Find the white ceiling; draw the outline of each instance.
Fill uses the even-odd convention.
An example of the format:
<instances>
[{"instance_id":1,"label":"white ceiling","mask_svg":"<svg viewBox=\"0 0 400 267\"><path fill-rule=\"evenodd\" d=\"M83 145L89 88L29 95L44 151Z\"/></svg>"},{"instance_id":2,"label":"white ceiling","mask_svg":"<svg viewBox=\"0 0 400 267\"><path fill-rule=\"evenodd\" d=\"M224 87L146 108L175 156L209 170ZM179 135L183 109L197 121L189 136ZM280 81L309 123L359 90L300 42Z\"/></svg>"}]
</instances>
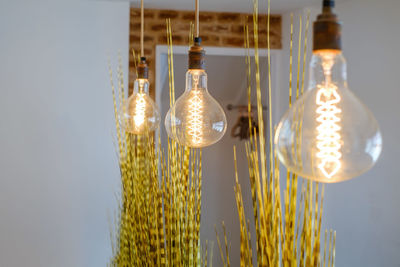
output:
<instances>
[{"instance_id":1,"label":"white ceiling","mask_svg":"<svg viewBox=\"0 0 400 267\"><path fill-rule=\"evenodd\" d=\"M200 0L200 10L206 11L233 12L252 13L253 0ZM292 10L314 5L321 5L322 0L271 0L271 9L273 13L283 13ZM194 10L194 0L145 0L144 3L146 8L163 9ZM267 9L267 0L259 0L260 12L265 12ZM140 0L130 0L132 6L136 7L140 7ZM336 0L337 3L349 1L350 0ZM113 0L117 2L122 0Z\"/></svg>"}]
</instances>

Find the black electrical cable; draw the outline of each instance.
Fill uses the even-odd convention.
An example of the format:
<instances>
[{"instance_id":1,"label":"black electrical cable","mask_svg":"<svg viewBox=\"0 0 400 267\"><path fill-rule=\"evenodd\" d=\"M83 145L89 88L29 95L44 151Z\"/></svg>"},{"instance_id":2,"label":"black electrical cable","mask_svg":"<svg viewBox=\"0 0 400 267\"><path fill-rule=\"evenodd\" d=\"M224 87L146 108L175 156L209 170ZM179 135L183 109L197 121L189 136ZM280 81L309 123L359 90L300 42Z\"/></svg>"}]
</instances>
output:
<instances>
[{"instance_id":1,"label":"black electrical cable","mask_svg":"<svg viewBox=\"0 0 400 267\"><path fill-rule=\"evenodd\" d=\"M335 1L333 0L323 0L323 7L333 7L331 8L335 7Z\"/></svg>"}]
</instances>

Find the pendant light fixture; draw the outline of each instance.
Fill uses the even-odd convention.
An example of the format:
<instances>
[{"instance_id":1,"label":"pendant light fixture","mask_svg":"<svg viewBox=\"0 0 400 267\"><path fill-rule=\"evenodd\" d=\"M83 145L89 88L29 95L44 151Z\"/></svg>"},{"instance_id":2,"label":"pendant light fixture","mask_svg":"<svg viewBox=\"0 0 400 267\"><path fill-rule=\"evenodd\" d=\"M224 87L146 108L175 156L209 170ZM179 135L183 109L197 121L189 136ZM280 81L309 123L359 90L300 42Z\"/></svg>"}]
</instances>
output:
<instances>
[{"instance_id":1,"label":"pendant light fixture","mask_svg":"<svg viewBox=\"0 0 400 267\"><path fill-rule=\"evenodd\" d=\"M341 39L341 24L332 10L334 6L334 0L323 0L323 12L318 17L314 25L313 53L310 66L310 78L308 90L300 97L286 113L279 123L275 137L275 144L277 148L279 158L289 170L303 177L318 181L331 183L350 179L360 175L370 169L376 162L381 152L382 144L382 139L378 124L373 115L367 108L348 88L347 84L346 61L342 54Z\"/></svg>"},{"instance_id":2,"label":"pendant light fixture","mask_svg":"<svg viewBox=\"0 0 400 267\"><path fill-rule=\"evenodd\" d=\"M196 16L195 20L196 36L194 39L194 44L189 51L189 68L186 74L186 87L185 91L176 101L172 107L168 112L165 121L166 130L169 136L180 144L194 148L202 148L214 144L222 138L226 130L227 123L225 114L222 108L219 104L209 93L207 87L207 74L205 71L205 52L201 45L201 39L199 36L199 0L196 0Z\"/></svg>"},{"instance_id":3,"label":"pendant light fixture","mask_svg":"<svg viewBox=\"0 0 400 267\"><path fill-rule=\"evenodd\" d=\"M134 87L133 94L128 99L123 109L122 120L122 125L126 131L138 135L145 134L153 131L158 128L160 120L159 109L149 95L148 65L144 56L144 48L143 44L144 34L144 9L143 0L141 0L141 30L140 41L141 55L140 62L137 67L137 78L134 83Z\"/></svg>"}]
</instances>

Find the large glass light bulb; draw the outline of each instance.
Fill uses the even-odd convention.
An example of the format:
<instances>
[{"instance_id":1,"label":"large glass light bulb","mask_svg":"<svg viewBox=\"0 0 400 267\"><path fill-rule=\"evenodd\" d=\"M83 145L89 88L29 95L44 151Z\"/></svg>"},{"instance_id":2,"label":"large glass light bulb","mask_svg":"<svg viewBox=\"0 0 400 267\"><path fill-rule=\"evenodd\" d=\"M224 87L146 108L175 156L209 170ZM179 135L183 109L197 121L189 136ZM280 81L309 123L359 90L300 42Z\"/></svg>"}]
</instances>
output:
<instances>
[{"instance_id":1,"label":"large glass light bulb","mask_svg":"<svg viewBox=\"0 0 400 267\"><path fill-rule=\"evenodd\" d=\"M227 123L225 114L222 108L214 98L209 93L207 89L207 73L202 69L189 69L186 75L186 91L176 101L172 108L168 112L165 121L165 125L168 135L179 143L179 144L195 148L200 148L214 144L222 138L226 130Z\"/></svg>"},{"instance_id":2,"label":"large glass light bulb","mask_svg":"<svg viewBox=\"0 0 400 267\"><path fill-rule=\"evenodd\" d=\"M376 162L381 152L382 146L382 139L378 124L371 112L366 107L347 87L346 62L340 50L319 50L314 52L311 60L309 88L294 104L286 113L279 123L275 137L275 142L280 160L291 171L303 177L324 182L338 182L356 177L370 169Z\"/></svg>"},{"instance_id":3,"label":"large glass light bulb","mask_svg":"<svg viewBox=\"0 0 400 267\"><path fill-rule=\"evenodd\" d=\"M134 89L133 94L129 97L122 110L121 123L126 131L138 135L147 133L155 130L158 126L160 121L160 117L158 109L156 105L149 95L149 83L148 79L143 78L135 79L134 85Z\"/></svg>"}]
</instances>

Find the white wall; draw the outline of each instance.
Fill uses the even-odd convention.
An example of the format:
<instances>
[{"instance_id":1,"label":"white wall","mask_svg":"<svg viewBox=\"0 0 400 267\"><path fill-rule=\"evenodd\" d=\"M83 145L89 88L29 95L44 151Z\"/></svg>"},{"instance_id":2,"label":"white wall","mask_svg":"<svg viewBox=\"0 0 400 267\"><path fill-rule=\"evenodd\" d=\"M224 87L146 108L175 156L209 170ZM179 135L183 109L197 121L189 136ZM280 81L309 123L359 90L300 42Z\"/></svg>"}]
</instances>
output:
<instances>
[{"instance_id":1,"label":"white wall","mask_svg":"<svg viewBox=\"0 0 400 267\"><path fill-rule=\"evenodd\" d=\"M118 49L122 52L126 74L128 56L129 4L120 2L114 3L106 2L66 3L5 1L0 3L0 209L0 267L26 266L36 267L43 266L72 267L105 266L111 253L109 234L108 213L112 214L116 206L115 192L119 191L119 174L117 160L112 140L114 126L110 84L107 69L107 55L116 63Z\"/></svg>"},{"instance_id":2,"label":"white wall","mask_svg":"<svg viewBox=\"0 0 400 267\"><path fill-rule=\"evenodd\" d=\"M349 86L370 109L375 115L380 125L383 136L384 144L381 157L376 165L372 170L358 178L344 183L326 185L326 197L324 213L324 227L337 229L336 257L337 261L336 266L400 266L400 212L398 206L400 202L400 195L398 191L400 184L398 168L398 157L400 146L398 139L400 135L400 108L398 103L400 96L400 87L398 82L399 72L400 53L398 48L400 41L399 29L400 23L400 0L351 0L337 5L336 12L343 23L343 44L344 54L348 61L348 72ZM283 69L283 74L288 73L288 54L290 15L284 14L284 49L286 64ZM281 107L287 105L287 87L283 87L280 96ZM312 21L319 12L321 7L311 7ZM306 14L306 10L297 10L294 15ZM284 109L277 111L282 114Z\"/></svg>"},{"instance_id":3,"label":"white wall","mask_svg":"<svg viewBox=\"0 0 400 267\"><path fill-rule=\"evenodd\" d=\"M8 1L0 4L0 234L0 266L61 266L105 266L110 254L109 228L107 214L112 214L116 206L114 195L119 189L119 174L116 156L112 141L114 126L111 97L107 68L107 55L111 56L114 68L118 50L122 51L126 75L128 54L129 3L91 2L76 4L25 3ZM400 132L399 105L400 89L398 83L400 55L398 48L400 38L398 33L400 5L398 0L352 0L338 5L337 12L344 23L344 52L348 60L350 88L362 99L375 115L381 125L384 141L382 156L377 164L370 172L352 181L327 186L323 226L337 229L337 266L400 266L400 212L396 205L400 202L398 173L396 169ZM275 104L275 114L282 114L287 103L287 83L288 63L288 14L284 14L284 50L282 74L283 85L279 89L280 102ZM236 208L233 202L230 210L222 210L220 215L209 209L208 216L214 216L216 225L222 218L234 227L237 221ZM223 179L232 179L227 187L222 181L215 186L209 181L209 188L217 195L221 190L233 192L232 181L234 177L230 174ZM213 237L211 221L206 236ZM231 151L232 142L230 141L226 152ZM295 14L305 14L302 9ZM312 8L312 15L318 11ZM210 205L217 200L210 199ZM213 258L220 258L215 252Z\"/></svg>"}]
</instances>

